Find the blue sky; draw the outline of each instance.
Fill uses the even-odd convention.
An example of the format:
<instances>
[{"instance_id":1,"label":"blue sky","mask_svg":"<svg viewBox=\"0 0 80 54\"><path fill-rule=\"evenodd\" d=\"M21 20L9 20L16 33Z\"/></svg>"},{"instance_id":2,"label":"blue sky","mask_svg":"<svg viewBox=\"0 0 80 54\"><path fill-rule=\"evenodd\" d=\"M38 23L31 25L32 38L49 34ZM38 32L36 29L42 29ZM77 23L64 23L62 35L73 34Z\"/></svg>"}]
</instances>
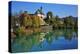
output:
<instances>
[{"instance_id":1,"label":"blue sky","mask_svg":"<svg viewBox=\"0 0 80 54\"><path fill-rule=\"evenodd\" d=\"M12 13L14 14L15 13L19 13L21 11L28 11L30 13L34 14L36 10L40 8L42 5L43 9L43 11L45 15L48 11L52 11L54 16L58 15L60 17L71 16L69 15L76 17L78 16L78 9L77 5L70 5L66 4L68 5L62 4L53 4L41 3L37 3L27 2L23 2L13 1L11 6L12 8Z\"/></svg>"}]
</instances>

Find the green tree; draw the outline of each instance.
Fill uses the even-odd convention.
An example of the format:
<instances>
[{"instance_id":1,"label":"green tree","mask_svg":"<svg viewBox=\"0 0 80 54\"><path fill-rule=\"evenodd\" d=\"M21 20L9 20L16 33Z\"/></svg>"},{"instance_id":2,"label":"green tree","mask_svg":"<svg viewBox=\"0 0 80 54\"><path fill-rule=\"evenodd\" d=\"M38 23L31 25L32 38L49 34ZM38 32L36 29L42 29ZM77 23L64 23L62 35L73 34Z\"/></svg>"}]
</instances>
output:
<instances>
[{"instance_id":1,"label":"green tree","mask_svg":"<svg viewBox=\"0 0 80 54\"><path fill-rule=\"evenodd\" d=\"M25 12L21 14L20 19L21 24L20 22L21 26L30 27L32 26L32 20L30 15L26 13L28 12L26 10Z\"/></svg>"},{"instance_id":2,"label":"green tree","mask_svg":"<svg viewBox=\"0 0 80 54\"><path fill-rule=\"evenodd\" d=\"M40 18L37 16L33 16L32 20L33 19L32 21L33 23L33 27L39 27L40 25Z\"/></svg>"},{"instance_id":3,"label":"green tree","mask_svg":"<svg viewBox=\"0 0 80 54\"><path fill-rule=\"evenodd\" d=\"M53 14L50 10L47 14L47 18L49 19L53 17Z\"/></svg>"},{"instance_id":4,"label":"green tree","mask_svg":"<svg viewBox=\"0 0 80 54\"><path fill-rule=\"evenodd\" d=\"M69 16L65 18L64 21L66 27L70 28L74 27L75 23L72 16Z\"/></svg>"}]
</instances>

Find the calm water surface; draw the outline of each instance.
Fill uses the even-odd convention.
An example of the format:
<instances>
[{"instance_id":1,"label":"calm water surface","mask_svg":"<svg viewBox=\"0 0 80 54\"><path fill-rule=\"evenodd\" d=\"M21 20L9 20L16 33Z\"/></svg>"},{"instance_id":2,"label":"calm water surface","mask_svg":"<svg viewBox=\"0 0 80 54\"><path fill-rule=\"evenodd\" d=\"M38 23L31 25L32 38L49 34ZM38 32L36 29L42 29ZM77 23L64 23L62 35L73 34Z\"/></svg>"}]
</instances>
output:
<instances>
[{"instance_id":1,"label":"calm water surface","mask_svg":"<svg viewBox=\"0 0 80 54\"><path fill-rule=\"evenodd\" d=\"M77 49L78 47L78 40L77 35L78 37L77 31L73 29L61 29L59 30L58 28L57 30L49 31L44 32L34 33L28 36L20 36L15 38L11 44L12 44L12 52L27 52L36 51L40 51L53 50L58 50L71 49Z\"/></svg>"}]
</instances>

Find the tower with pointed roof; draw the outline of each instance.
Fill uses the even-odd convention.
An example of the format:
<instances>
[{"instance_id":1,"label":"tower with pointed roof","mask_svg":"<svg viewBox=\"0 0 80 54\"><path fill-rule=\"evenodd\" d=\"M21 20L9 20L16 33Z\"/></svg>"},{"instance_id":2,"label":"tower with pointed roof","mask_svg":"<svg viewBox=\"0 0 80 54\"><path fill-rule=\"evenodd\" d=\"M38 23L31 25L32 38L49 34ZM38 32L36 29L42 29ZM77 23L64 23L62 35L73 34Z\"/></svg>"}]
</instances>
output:
<instances>
[{"instance_id":1,"label":"tower with pointed roof","mask_svg":"<svg viewBox=\"0 0 80 54\"><path fill-rule=\"evenodd\" d=\"M45 17L45 15L42 10L42 5L39 10L38 8L37 11L35 13L36 15L44 19Z\"/></svg>"}]
</instances>

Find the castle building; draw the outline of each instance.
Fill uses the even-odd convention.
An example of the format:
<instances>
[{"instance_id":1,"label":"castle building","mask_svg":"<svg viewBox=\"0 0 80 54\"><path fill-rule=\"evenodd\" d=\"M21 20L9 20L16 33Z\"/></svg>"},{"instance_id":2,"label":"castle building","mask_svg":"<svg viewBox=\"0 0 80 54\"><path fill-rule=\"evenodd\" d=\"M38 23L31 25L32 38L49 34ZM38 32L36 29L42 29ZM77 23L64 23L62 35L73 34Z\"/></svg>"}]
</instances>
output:
<instances>
[{"instance_id":1,"label":"castle building","mask_svg":"<svg viewBox=\"0 0 80 54\"><path fill-rule=\"evenodd\" d=\"M39 8L41 9L38 9L35 13L36 15L43 19L45 19L46 16L45 15L42 10L42 7Z\"/></svg>"}]
</instances>

